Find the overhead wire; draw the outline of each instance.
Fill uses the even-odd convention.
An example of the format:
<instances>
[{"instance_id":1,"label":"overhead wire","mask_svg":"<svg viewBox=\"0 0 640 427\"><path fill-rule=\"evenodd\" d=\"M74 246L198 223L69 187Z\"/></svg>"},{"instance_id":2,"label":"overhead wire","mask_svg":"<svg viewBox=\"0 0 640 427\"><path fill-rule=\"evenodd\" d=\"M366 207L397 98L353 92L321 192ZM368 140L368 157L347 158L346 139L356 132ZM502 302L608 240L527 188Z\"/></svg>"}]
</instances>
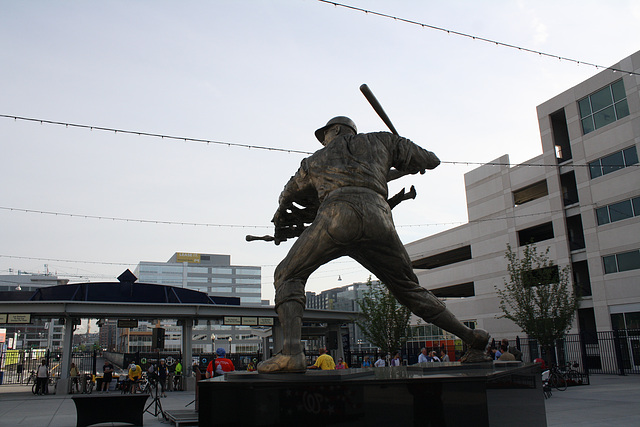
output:
<instances>
[{"instance_id":1,"label":"overhead wire","mask_svg":"<svg viewBox=\"0 0 640 427\"><path fill-rule=\"evenodd\" d=\"M478 41L489 43L497 46L509 48L524 52L530 53L563 61L593 67L597 69L609 70L613 72L619 72L631 75L640 75L639 73L633 71L625 70L574 59L516 45L471 34L449 29L404 18L358 7L327 0L317 0L323 3L330 4L334 6L361 12L368 14L385 18L426 28L443 32L450 34L467 38Z\"/></svg>"},{"instance_id":2,"label":"overhead wire","mask_svg":"<svg viewBox=\"0 0 640 427\"><path fill-rule=\"evenodd\" d=\"M314 152L275 147L251 145L231 142L219 141L201 138L195 138L162 134L158 133L111 128L107 127L66 122L4 114L0 114L0 118L8 118L16 121L18 120L70 127L104 131L125 134L173 140L185 142L193 142L220 145L239 148L253 149L296 154L312 155ZM558 167L558 164L538 163L479 162L473 161L455 161L441 160L441 164L462 165L466 166L479 165L485 166L532 167ZM590 164L571 163L570 166L581 167L590 167ZM626 165L608 165L608 167L624 166ZM631 166L640 166L640 164L636 164Z\"/></svg>"}]
</instances>

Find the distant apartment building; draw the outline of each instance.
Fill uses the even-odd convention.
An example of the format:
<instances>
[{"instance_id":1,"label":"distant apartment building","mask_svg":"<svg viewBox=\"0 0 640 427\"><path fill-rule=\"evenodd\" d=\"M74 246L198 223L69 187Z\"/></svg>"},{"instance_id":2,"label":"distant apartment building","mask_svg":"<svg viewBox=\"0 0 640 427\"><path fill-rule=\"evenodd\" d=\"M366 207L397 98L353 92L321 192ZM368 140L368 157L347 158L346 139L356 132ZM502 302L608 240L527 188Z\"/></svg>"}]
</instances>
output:
<instances>
[{"instance_id":1,"label":"distant apartment building","mask_svg":"<svg viewBox=\"0 0 640 427\"><path fill-rule=\"evenodd\" d=\"M210 295L239 297L241 305L261 305L261 266L241 266L231 265L231 255L188 253L177 252L166 262L151 262L143 261L139 263L134 272L140 283L149 283L162 284L193 289Z\"/></svg>"},{"instance_id":2,"label":"distant apartment building","mask_svg":"<svg viewBox=\"0 0 640 427\"><path fill-rule=\"evenodd\" d=\"M542 250L550 249L549 256L559 267L571 266L573 284L583 296L572 330L591 332L640 327L640 168L638 164L638 146L640 142L640 79L637 75L606 70L558 95L537 107L543 154L511 168L507 154L464 175L469 223L405 245L421 284L442 298L459 319L487 330L497 339L524 335L518 326L508 320L498 318L501 314L496 287L501 287L508 276L505 255L508 243L521 254L523 245L533 242ZM640 51L612 66L619 69L640 73Z\"/></svg>"},{"instance_id":3,"label":"distant apartment building","mask_svg":"<svg viewBox=\"0 0 640 427\"><path fill-rule=\"evenodd\" d=\"M343 286L326 290L318 293L306 291L306 307L311 309L361 312L358 302L369 288L368 284L363 282L359 282ZM350 348L353 351L374 351L373 347L366 339L360 328L354 323L349 323L348 325ZM379 281L374 281L373 284L379 284Z\"/></svg>"},{"instance_id":4,"label":"distant apartment building","mask_svg":"<svg viewBox=\"0 0 640 427\"><path fill-rule=\"evenodd\" d=\"M256 306L266 304L261 298L261 266L231 265L231 255L177 252L166 262L158 262L140 261L134 272L140 283L153 283L188 288L219 297L239 297L241 306ZM257 352L262 339L252 334L249 327L222 325L207 321L194 324L193 349L195 353L209 352L220 346L228 350L245 353ZM135 347L141 351L149 351L151 347L151 336L153 325L148 322L140 322L140 326L130 331L126 329L119 329L118 346L121 352ZM164 346L168 350L179 350L181 346L181 326L170 320L164 320L154 326L165 328Z\"/></svg>"},{"instance_id":5,"label":"distant apartment building","mask_svg":"<svg viewBox=\"0 0 640 427\"><path fill-rule=\"evenodd\" d=\"M64 331L64 325L57 319L45 319L33 318L30 324L22 325L6 325L2 327L6 330L6 338L7 348L25 349L34 348L42 348L57 349L61 348ZM0 292L18 292L30 295L40 288L68 284L69 279L62 279L50 274L32 274L20 271L16 271L17 274L0 275Z\"/></svg>"}]
</instances>

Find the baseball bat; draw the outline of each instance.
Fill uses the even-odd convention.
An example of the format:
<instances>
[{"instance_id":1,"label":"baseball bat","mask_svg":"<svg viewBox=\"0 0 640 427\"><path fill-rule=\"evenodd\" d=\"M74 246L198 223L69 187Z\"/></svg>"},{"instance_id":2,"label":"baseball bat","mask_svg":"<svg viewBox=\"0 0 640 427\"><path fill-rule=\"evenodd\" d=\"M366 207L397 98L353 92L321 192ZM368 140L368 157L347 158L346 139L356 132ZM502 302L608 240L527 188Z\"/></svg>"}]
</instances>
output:
<instances>
[{"instance_id":1,"label":"baseball bat","mask_svg":"<svg viewBox=\"0 0 640 427\"><path fill-rule=\"evenodd\" d=\"M371 105L375 111L391 131L394 135L399 135L385 111L370 89L365 83L360 86L360 90Z\"/></svg>"}]
</instances>

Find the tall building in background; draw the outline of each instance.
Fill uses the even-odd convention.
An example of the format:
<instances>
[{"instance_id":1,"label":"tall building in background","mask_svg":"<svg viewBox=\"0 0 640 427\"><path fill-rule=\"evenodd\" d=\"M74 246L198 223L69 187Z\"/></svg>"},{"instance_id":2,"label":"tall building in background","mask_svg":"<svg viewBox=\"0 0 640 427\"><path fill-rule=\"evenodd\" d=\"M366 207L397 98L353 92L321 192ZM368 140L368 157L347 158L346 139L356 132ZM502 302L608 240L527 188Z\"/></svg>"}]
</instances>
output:
<instances>
[{"instance_id":1,"label":"tall building in background","mask_svg":"<svg viewBox=\"0 0 640 427\"><path fill-rule=\"evenodd\" d=\"M558 266L571 266L573 283L583 297L572 331L591 332L640 327L640 169L638 162L638 146L640 142L640 77L606 70L541 104L537 109L543 154L511 168L506 155L465 174L465 182L469 223L406 245L421 285L443 298L459 319L489 330L496 339L524 335L518 326L508 320L498 318L501 314L496 290L508 276L505 255L507 244L521 253L523 246L533 241L541 249L550 248L549 256ZM640 51L612 66L618 69L640 72Z\"/></svg>"},{"instance_id":2,"label":"tall building in background","mask_svg":"<svg viewBox=\"0 0 640 427\"><path fill-rule=\"evenodd\" d=\"M64 333L64 325L57 319L41 319L37 318L32 320L31 324L25 325L9 325L3 326L6 330L7 347L19 349L42 348L58 349L61 347ZM26 296L23 298L28 298L37 290L41 288L68 284L69 279L63 279L51 274L33 274L17 271L17 274L4 275L0 275L0 292L17 292Z\"/></svg>"},{"instance_id":3,"label":"tall building in background","mask_svg":"<svg viewBox=\"0 0 640 427\"><path fill-rule=\"evenodd\" d=\"M208 295L239 297L241 305L261 305L261 266L239 266L231 265L231 255L188 253L177 252L166 262L151 262L143 261L138 264L134 272L140 283L155 283L188 288L207 293Z\"/></svg>"},{"instance_id":4,"label":"tall building in background","mask_svg":"<svg viewBox=\"0 0 640 427\"><path fill-rule=\"evenodd\" d=\"M240 299L240 305L245 306L265 305L269 302L261 299L261 266L231 265L231 255L176 252L167 262L155 262L141 261L135 269L134 273L138 278L138 282L160 284L187 288L206 293L211 296L236 297ZM210 352L220 345L228 351L247 353L257 352L262 340L253 334L250 327L220 325L209 321L193 325L193 353ZM165 329L165 350L179 350L181 346L181 327L174 321L162 320L153 324L146 322L140 322L139 327L131 330L121 330L117 340L120 351L134 348L138 351L151 351L151 335L153 327L161 327Z\"/></svg>"}]
</instances>

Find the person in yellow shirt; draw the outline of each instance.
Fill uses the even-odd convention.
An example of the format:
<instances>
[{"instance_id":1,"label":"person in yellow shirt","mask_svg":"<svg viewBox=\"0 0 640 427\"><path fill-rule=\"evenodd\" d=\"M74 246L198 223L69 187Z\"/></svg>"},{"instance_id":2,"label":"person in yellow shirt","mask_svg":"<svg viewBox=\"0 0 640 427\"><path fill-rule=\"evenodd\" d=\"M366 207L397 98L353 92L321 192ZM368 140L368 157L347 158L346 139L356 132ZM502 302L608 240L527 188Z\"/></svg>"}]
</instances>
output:
<instances>
[{"instance_id":1,"label":"person in yellow shirt","mask_svg":"<svg viewBox=\"0 0 640 427\"><path fill-rule=\"evenodd\" d=\"M133 394L136 390L138 382L142 375L142 370L140 366L134 363L130 363L128 371L128 378L130 382L130 392Z\"/></svg>"},{"instance_id":2,"label":"person in yellow shirt","mask_svg":"<svg viewBox=\"0 0 640 427\"><path fill-rule=\"evenodd\" d=\"M335 370L335 363L332 357L327 353L326 348L319 348L319 356L316 361L314 365L309 366L308 369Z\"/></svg>"}]
</instances>

